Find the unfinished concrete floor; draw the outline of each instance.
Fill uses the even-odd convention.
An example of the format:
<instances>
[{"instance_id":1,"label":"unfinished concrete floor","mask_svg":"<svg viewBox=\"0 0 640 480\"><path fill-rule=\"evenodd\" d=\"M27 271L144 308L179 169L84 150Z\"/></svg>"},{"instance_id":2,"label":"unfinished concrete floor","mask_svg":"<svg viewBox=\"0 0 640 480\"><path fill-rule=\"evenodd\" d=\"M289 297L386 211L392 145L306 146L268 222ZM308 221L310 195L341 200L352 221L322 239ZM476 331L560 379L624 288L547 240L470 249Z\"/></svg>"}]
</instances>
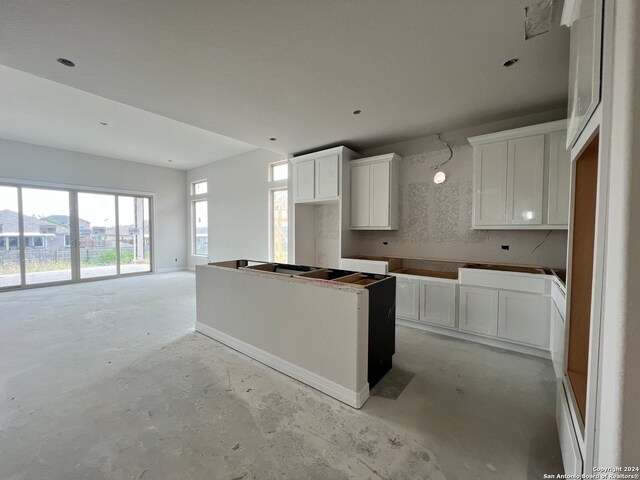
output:
<instances>
[{"instance_id":1,"label":"unfinished concrete floor","mask_svg":"<svg viewBox=\"0 0 640 480\"><path fill-rule=\"evenodd\" d=\"M554 379L551 362L399 327L393 375L359 412L192 331L195 318L195 276L187 271L30 290L0 293L0 478L4 480L80 479L155 480L222 479L535 479L562 470L554 419Z\"/></svg>"}]
</instances>

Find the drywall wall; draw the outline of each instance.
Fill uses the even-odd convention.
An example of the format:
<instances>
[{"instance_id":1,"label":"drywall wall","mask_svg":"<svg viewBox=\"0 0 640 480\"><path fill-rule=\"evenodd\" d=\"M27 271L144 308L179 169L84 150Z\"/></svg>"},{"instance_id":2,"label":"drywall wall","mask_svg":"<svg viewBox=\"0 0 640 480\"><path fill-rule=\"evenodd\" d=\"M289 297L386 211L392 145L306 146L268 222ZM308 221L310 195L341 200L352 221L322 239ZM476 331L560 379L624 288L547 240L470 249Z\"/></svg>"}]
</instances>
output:
<instances>
[{"instance_id":1,"label":"drywall wall","mask_svg":"<svg viewBox=\"0 0 640 480\"><path fill-rule=\"evenodd\" d=\"M208 183L209 255L210 262L240 258L263 260L269 260L269 197L268 164L284 160L283 155L262 149L257 149L249 152L187 171L186 177L187 195L189 195L191 182L207 179ZM193 269L195 265L207 263L207 257L196 256L189 254L189 268ZM289 196L289 211L291 211L291 196ZM190 213L190 206L184 210Z\"/></svg>"},{"instance_id":2,"label":"drywall wall","mask_svg":"<svg viewBox=\"0 0 640 480\"><path fill-rule=\"evenodd\" d=\"M451 142L454 154L452 160L441 168L447 175L446 183L437 186L433 181L434 171L431 167L445 161L449 155L448 149L433 136L424 137L373 149L362 152L364 157L394 152L401 156L399 180L400 186L400 223L398 231L356 231L358 254L410 256L452 260L498 262L562 267L566 266L566 231L552 231L545 240L549 231L501 231L471 230L472 216L472 190L473 152L465 138L471 136L560 119L565 115L565 109L468 128L443 134L443 138ZM510 250L503 250L502 245L508 245Z\"/></svg>"},{"instance_id":3,"label":"drywall wall","mask_svg":"<svg viewBox=\"0 0 640 480\"><path fill-rule=\"evenodd\" d=\"M368 329L368 290L357 286L331 284L294 278L290 276L209 266L198 266L196 273L197 305L197 320L196 329L291 376L358 408L368 393L367 375Z\"/></svg>"},{"instance_id":4,"label":"drywall wall","mask_svg":"<svg viewBox=\"0 0 640 480\"><path fill-rule=\"evenodd\" d=\"M185 172L180 170L152 166L110 158L0 139L0 178L56 184L150 193L154 194L155 231L156 235L155 265L156 271L178 268L185 268L187 264L186 218L184 213L186 209Z\"/></svg>"}]
</instances>

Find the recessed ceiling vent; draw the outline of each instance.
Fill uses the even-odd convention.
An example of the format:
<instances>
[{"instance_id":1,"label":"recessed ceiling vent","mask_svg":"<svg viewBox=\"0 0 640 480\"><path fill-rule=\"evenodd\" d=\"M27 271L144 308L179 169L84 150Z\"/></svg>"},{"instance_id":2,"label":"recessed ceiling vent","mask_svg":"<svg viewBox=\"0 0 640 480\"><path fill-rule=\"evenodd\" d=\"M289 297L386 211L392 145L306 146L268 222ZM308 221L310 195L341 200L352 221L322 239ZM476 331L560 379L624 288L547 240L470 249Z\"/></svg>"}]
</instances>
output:
<instances>
[{"instance_id":1,"label":"recessed ceiling vent","mask_svg":"<svg viewBox=\"0 0 640 480\"><path fill-rule=\"evenodd\" d=\"M70 67L75 67L75 63L72 61L65 58L58 58L57 61L58 62L65 66Z\"/></svg>"}]
</instances>

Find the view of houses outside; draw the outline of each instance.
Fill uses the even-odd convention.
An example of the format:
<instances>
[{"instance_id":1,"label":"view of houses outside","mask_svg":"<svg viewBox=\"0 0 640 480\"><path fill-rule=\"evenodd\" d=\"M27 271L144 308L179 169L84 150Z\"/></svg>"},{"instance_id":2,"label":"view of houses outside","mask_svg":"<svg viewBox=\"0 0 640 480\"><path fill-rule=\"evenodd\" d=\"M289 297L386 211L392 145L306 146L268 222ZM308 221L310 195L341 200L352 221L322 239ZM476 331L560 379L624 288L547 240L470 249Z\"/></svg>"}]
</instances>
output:
<instances>
[{"instance_id":1,"label":"view of houses outside","mask_svg":"<svg viewBox=\"0 0 640 480\"><path fill-rule=\"evenodd\" d=\"M149 199L148 198L119 196L120 238L116 239L115 214L115 195L103 194L78 193L78 242L81 278L87 278L117 274L116 246L119 241L121 273L150 271ZM72 241L76 236L72 235L69 211L69 191L23 188L22 193L25 267L27 284L72 280ZM20 262L19 217L16 187L0 186L0 287L20 286Z\"/></svg>"}]
</instances>

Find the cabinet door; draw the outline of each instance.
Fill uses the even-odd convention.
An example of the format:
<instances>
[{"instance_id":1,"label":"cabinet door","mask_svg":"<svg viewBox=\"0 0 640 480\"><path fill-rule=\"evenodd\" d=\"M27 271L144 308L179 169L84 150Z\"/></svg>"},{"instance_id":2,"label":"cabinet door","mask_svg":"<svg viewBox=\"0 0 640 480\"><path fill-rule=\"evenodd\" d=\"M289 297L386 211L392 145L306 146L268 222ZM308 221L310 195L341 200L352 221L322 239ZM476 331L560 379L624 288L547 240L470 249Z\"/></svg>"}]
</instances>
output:
<instances>
[{"instance_id":1,"label":"cabinet door","mask_svg":"<svg viewBox=\"0 0 640 480\"><path fill-rule=\"evenodd\" d=\"M315 176L315 161L311 159L303 161L296 162L293 169L295 194L294 200L295 202L306 201L314 200L315 184L314 178Z\"/></svg>"},{"instance_id":2,"label":"cabinet door","mask_svg":"<svg viewBox=\"0 0 640 480\"><path fill-rule=\"evenodd\" d=\"M373 227L389 227L390 179L390 170L391 164L388 162L381 162L371 165L370 178L371 191L370 194L370 225Z\"/></svg>"},{"instance_id":3,"label":"cabinet door","mask_svg":"<svg viewBox=\"0 0 640 480\"><path fill-rule=\"evenodd\" d=\"M537 225L542 224L544 164L544 135L537 135L508 141L507 192L506 210L507 214L507 224L530 224Z\"/></svg>"},{"instance_id":4,"label":"cabinet door","mask_svg":"<svg viewBox=\"0 0 640 480\"><path fill-rule=\"evenodd\" d=\"M414 320L419 320L419 303L420 283L418 279L413 279L401 277L396 277L396 316L399 317Z\"/></svg>"},{"instance_id":5,"label":"cabinet door","mask_svg":"<svg viewBox=\"0 0 640 480\"><path fill-rule=\"evenodd\" d=\"M507 170L507 141L475 146L474 152L474 225L505 225L505 209Z\"/></svg>"},{"instance_id":6,"label":"cabinet door","mask_svg":"<svg viewBox=\"0 0 640 480\"><path fill-rule=\"evenodd\" d=\"M336 154L316 159L316 199L325 199L338 197L339 193L339 155Z\"/></svg>"},{"instance_id":7,"label":"cabinet door","mask_svg":"<svg viewBox=\"0 0 640 480\"><path fill-rule=\"evenodd\" d=\"M420 295L421 304L420 315L420 320L427 323L453 328L456 327L456 283L421 280L420 285L421 290Z\"/></svg>"},{"instance_id":8,"label":"cabinet door","mask_svg":"<svg viewBox=\"0 0 640 480\"><path fill-rule=\"evenodd\" d=\"M351 167L351 227L368 227L370 220L370 165L361 165Z\"/></svg>"},{"instance_id":9,"label":"cabinet door","mask_svg":"<svg viewBox=\"0 0 640 480\"><path fill-rule=\"evenodd\" d=\"M563 374L564 353L565 347L565 324L560 312L553 301L551 304L551 317L550 315L551 326L550 349L551 357L557 378L562 378Z\"/></svg>"},{"instance_id":10,"label":"cabinet door","mask_svg":"<svg viewBox=\"0 0 640 480\"><path fill-rule=\"evenodd\" d=\"M548 223L552 225L568 225L570 184L570 156L569 152L566 148L566 131L552 132L549 137L550 141L549 163Z\"/></svg>"},{"instance_id":11,"label":"cabinet door","mask_svg":"<svg viewBox=\"0 0 640 480\"><path fill-rule=\"evenodd\" d=\"M529 344L544 348L549 348L549 315L548 311L549 301L547 296L507 291L500 291L499 298L498 337Z\"/></svg>"},{"instance_id":12,"label":"cabinet door","mask_svg":"<svg viewBox=\"0 0 640 480\"><path fill-rule=\"evenodd\" d=\"M497 336L498 310L498 291L489 289L474 287L460 286L459 330L493 336Z\"/></svg>"}]
</instances>

